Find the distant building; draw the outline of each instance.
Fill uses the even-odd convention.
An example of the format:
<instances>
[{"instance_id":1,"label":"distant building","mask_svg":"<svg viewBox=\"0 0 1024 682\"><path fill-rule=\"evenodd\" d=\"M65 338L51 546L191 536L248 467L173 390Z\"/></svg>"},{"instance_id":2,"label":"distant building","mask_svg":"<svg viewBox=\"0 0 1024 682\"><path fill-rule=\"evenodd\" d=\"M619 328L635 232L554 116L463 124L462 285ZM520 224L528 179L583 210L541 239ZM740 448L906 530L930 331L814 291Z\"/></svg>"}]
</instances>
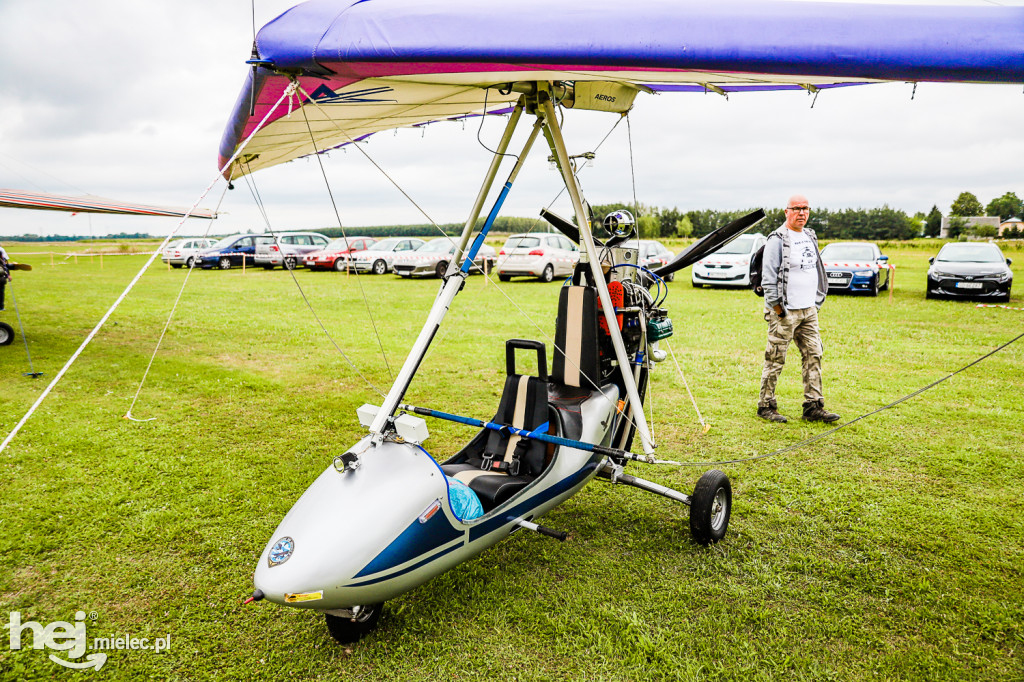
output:
<instances>
[{"instance_id":1,"label":"distant building","mask_svg":"<svg viewBox=\"0 0 1024 682\"><path fill-rule=\"evenodd\" d=\"M999 236L1003 235L1005 231L1013 230L1015 227L1019 233L1024 230L1024 222L1020 218L1012 217L999 225Z\"/></svg>"},{"instance_id":2,"label":"distant building","mask_svg":"<svg viewBox=\"0 0 1024 682\"><path fill-rule=\"evenodd\" d=\"M1000 230L1000 222L998 216L974 216L961 218L966 221L966 227L985 225L989 225L993 227L998 231ZM949 238L950 234L950 221L956 217L950 216L943 216L940 231L940 238Z\"/></svg>"}]
</instances>

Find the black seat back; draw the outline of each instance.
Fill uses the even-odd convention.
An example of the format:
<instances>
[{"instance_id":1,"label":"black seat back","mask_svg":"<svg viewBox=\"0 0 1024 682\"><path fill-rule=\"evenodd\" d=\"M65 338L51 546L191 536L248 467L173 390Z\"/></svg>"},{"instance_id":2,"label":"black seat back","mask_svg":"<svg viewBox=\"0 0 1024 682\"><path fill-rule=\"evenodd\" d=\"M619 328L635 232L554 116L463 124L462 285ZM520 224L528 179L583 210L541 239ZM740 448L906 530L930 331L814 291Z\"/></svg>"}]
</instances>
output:
<instances>
[{"instance_id":1,"label":"black seat back","mask_svg":"<svg viewBox=\"0 0 1024 682\"><path fill-rule=\"evenodd\" d=\"M600 385L600 360L598 344L598 309L596 288L589 286L565 286L560 290L552 370L552 381L563 385L592 390Z\"/></svg>"},{"instance_id":2,"label":"black seat back","mask_svg":"<svg viewBox=\"0 0 1024 682\"><path fill-rule=\"evenodd\" d=\"M510 425L518 429L535 430L548 423L548 380L545 345L541 342L513 339L506 342L506 365L507 375L501 399L493 421L499 424ZM484 450L485 457L493 458L493 462L512 462L518 459L518 475L538 476L544 468L547 444L539 440L522 438L504 431L490 431ZM536 350L538 357L538 376L516 374L515 349ZM546 433L549 429L545 428L541 431Z\"/></svg>"}]
</instances>

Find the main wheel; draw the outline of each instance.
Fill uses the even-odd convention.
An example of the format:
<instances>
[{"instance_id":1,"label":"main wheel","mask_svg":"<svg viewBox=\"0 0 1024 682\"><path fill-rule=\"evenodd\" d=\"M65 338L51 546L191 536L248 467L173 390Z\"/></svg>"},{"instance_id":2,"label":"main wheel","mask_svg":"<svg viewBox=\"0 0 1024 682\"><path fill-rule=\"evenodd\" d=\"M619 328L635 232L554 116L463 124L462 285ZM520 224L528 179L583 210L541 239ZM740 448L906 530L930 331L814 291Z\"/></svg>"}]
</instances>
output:
<instances>
[{"instance_id":1,"label":"main wheel","mask_svg":"<svg viewBox=\"0 0 1024 682\"><path fill-rule=\"evenodd\" d=\"M719 470L712 470L705 473L698 481L691 499L689 523L692 535L695 541L702 545L708 545L719 541L725 536L731 512L731 485L727 476Z\"/></svg>"},{"instance_id":2,"label":"main wheel","mask_svg":"<svg viewBox=\"0 0 1024 682\"><path fill-rule=\"evenodd\" d=\"M440 261L437 265L435 269L435 275L439 278L443 278L448 268L448 263L444 261Z\"/></svg>"},{"instance_id":3,"label":"main wheel","mask_svg":"<svg viewBox=\"0 0 1024 682\"><path fill-rule=\"evenodd\" d=\"M346 260L339 258L334 261L333 266L333 270L337 272L342 272L346 270Z\"/></svg>"},{"instance_id":4,"label":"main wheel","mask_svg":"<svg viewBox=\"0 0 1024 682\"><path fill-rule=\"evenodd\" d=\"M372 268L372 272L377 275L381 275L386 274L387 270L387 263L382 259L378 259L373 263Z\"/></svg>"},{"instance_id":5,"label":"main wheel","mask_svg":"<svg viewBox=\"0 0 1024 682\"><path fill-rule=\"evenodd\" d=\"M293 257L286 257L283 261L283 265L284 269L289 270L294 270L297 265L297 260Z\"/></svg>"},{"instance_id":6,"label":"main wheel","mask_svg":"<svg viewBox=\"0 0 1024 682\"><path fill-rule=\"evenodd\" d=\"M14 339L14 332L13 327L0 321L0 346L10 345Z\"/></svg>"},{"instance_id":7,"label":"main wheel","mask_svg":"<svg viewBox=\"0 0 1024 682\"><path fill-rule=\"evenodd\" d=\"M225 256L220 258L218 264L219 268L223 270L231 269L231 262L230 258Z\"/></svg>"},{"instance_id":8,"label":"main wheel","mask_svg":"<svg viewBox=\"0 0 1024 682\"><path fill-rule=\"evenodd\" d=\"M547 264L539 278L543 282L547 283L553 281L554 277L554 269L552 264Z\"/></svg>"},{"instance_id":9,"label":"main wheel","mask_svg":"<svg viewBox=\"0 0 1024 682\"><path fill-rule=\"evenodd\" d=\"M352 608L358 610L355 617L334 616L329 614L325 614L326 625L332 637L341 644L349 644L357 641L376 628L383 610L383 603Z\"/></svg>"}]
</instances>

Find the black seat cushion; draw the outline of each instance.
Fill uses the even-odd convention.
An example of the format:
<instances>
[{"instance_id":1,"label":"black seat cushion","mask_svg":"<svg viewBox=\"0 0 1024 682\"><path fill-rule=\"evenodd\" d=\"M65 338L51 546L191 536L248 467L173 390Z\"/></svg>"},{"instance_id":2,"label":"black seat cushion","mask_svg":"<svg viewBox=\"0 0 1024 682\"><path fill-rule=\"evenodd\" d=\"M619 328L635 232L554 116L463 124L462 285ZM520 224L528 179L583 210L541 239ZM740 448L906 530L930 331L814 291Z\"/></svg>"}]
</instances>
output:
<instances>
[{"instance_id":1,"label":"black seat cushion","mask_svg":"<svg viewBox=\"0 0 1024 682\"><path fill-rule=\"evenodd\" d=\"M533 477L526 476L511 476L501 473L482 473L474 476L466 483L478 496L486 513L506 501L529 484ZM449 477L456 478L460 472L480 472L480 468L463 462L462 464L448 464L442 465L442 469Z\"/></svg>"}]
</instances>

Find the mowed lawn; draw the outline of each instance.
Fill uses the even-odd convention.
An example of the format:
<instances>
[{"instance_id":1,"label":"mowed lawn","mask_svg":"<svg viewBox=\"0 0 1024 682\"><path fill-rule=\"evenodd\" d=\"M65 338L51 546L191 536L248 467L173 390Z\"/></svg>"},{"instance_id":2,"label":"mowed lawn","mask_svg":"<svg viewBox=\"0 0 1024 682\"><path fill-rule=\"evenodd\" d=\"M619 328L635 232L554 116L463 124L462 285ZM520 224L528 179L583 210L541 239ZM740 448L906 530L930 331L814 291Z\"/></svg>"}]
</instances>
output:
<instances>
[{"instance_id":1,"label":"mowed lawn","mask_svg":"<svg viewBox=\"0 0 1024 682\"><path fill-rule=\"evenodd\" d=\"M676 467L631 465L629 472L689 492L704 469L722 468L734 482L734 510L727 538L709 549L691 542L685 506L633 489L596 482L546 517L545 524L573 535L565 544L524 532L389 604L379 630L356 646L336 646L317 614L264 603L245 605L256 560L284 513L334 457L362 436L354 410L387 389L424 319L439 282L327 273L242 270L193 272L145 382L143 377L188 271L156 263L0 458L0 620L17 611L22 622L73 621L82 610L89 641L96 637L170 638L166 652L114 650L100 672L67 670L48 659L70 652L31 648L32 633L24 631L21 650L10 650L8 629L0 631L0 679L82 679L623 680L1022 680L1024 670L1024 339L926 392L790 453L749 463ZM686 270L671 285L667 303L676 330L669 342L710 429L705 434L671 358L656 368L651 385L660 457L698 463L753 457L799 442L827 428L802 422L798 353L794 347L780 385L780 410L794 419L787 425L771 425L754 416L766 333L759 299L748 291L693 289ZM893 298L830 297L822 312L826 405L850 421L941 379L1024 332L1024 311L924 299L925 270L938 242L882 245L897 269ZM0 438L10 431L142 265L144 255L69 258L17 254L56 247L14 244L7 250L36 269L15 274L13 288L39 379L30 379L22 338L0 350ZM493 416L501 389L506 338L551 339L559 286L526 281L497 284L475 275L457 299L406 399L414 404L477 417ZM474 434L465 426L433 421L427 449L443 460ZM1011 307L1024 308L1024 249L1008 248L1017 280ZM18 328L11 300L0 319ZM373 518L352 518L337 523L370 525Z\"/></svg>"}]
</instances>

